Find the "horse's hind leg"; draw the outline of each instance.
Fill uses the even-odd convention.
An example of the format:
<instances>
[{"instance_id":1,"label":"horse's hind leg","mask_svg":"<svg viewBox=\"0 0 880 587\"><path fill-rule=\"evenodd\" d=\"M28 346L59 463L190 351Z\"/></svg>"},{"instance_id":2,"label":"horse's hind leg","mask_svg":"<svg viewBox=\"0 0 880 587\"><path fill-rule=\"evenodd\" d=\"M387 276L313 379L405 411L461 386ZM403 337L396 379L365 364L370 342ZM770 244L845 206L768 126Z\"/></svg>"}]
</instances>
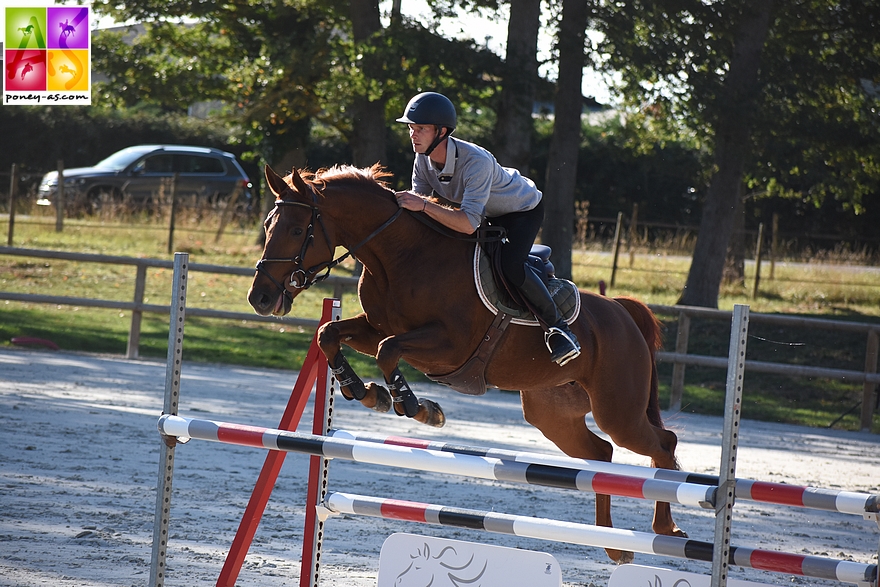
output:
<instances>
[{"instance_id":1,"label":"horse's hind leg","mask_svg":"<svg viewBox=\"0 0 880 587\"><path fill-rule=\"evenodd\" d=\"M653 467L677 470L679 466L675 456L677 437L673 432L650 422L645 414L634 417L630 415L624 417L618 412L611 423L608 418L603 418L602 410L594 410L594 418L601 429L607 433L617 445L651 458ZM658 534L684 537L687 534L677 527L672 518L670 504L665 502L656 502L652 529Z\"/></svg>"},{"instance_id":2,"label":"horse's hind leg","mask_svg":"<svg viewBox=\"0 0 880 587\"><path fill-rule=\"evenodd\" d=\"M585 417L590 411L589 395L576 383L572 383L548 390L521 392L521 399L525 420L538 429L561 450L569 457L611 462L613 453L613 446L595 434L586 426ZM611 514L611 496L603 494L596 494L596 525L613 528ZM632 552L606 548L606 553L612 560L621 564L631 562L634 557Z\"/></svg>"}]
</instances>

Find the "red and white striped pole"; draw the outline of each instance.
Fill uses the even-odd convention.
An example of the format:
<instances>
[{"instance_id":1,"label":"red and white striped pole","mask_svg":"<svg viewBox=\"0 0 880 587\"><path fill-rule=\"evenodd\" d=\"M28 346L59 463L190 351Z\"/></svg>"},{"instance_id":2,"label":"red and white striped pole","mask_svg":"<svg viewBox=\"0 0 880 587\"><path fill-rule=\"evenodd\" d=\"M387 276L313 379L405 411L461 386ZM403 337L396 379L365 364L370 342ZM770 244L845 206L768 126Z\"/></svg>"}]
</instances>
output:
<instances>
[{"instance_id":1,"label":"red and white striped pole","mask_svg":"<svg viewBox=\"0 0 880 587\"><path fill-rule=\"evenodd\" d=\"M331 513L368 516L463 528L587 546L625 550L648 554L711 562L713 551L712 543L676 537L548 519L458 508L399 500L332 492L328 494L323 506ZM864 585L875 585L877 580L877 565L831 559L823 557L793 554L750 548L730 547L730 564L742 567Z\"/></svg>"}]
</instances>

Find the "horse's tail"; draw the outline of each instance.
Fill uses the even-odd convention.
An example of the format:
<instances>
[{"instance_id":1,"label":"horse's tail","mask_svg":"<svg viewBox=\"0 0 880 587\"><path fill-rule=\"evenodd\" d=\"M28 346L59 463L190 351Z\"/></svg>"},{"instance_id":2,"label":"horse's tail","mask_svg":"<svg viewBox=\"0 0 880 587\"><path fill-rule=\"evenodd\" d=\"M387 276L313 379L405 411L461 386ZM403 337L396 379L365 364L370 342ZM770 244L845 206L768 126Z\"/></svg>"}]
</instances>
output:
<instances>
[{"instance_id":1,"label":"horse's tail","mask_svg":"<svg viewBox=\"0 0 880 587\"><path fill-rule=\"evenodd\" d=\"M659 400L659 381L655 353L663 345L661 324L652 311L641 301L628 297L617 297L613 299L624 307L630 315L640 330L651 352L651 362L652 372L650 386L651 386L647 413L649 421L656 426L663 428L663 423L660 411Z\"/></svg>"}]
</instances>

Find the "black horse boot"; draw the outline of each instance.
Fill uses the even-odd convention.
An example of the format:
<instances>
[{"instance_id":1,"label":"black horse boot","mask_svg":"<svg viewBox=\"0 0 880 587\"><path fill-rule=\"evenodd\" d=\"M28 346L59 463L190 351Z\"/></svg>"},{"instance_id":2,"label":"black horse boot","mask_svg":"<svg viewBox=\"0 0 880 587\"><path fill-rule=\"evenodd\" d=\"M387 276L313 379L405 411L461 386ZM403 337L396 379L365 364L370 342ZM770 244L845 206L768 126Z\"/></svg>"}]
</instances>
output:
<instances>
[{"instance_id":1,"label":"black horse boot","mask_svg":"<svg viewBox=\"0 0 880 587\"><path fill-rule=\"evenodd\" d=\"M551 354L551 359L559 365L562 366L580 355L580 346L575 335L571 331L568 325L560 315L555 303L541 278L534 272L529 264L525 264L525 282L519 287L520 292L530 305L545 329L545 343Z\"/></svg>"}]
</instances>

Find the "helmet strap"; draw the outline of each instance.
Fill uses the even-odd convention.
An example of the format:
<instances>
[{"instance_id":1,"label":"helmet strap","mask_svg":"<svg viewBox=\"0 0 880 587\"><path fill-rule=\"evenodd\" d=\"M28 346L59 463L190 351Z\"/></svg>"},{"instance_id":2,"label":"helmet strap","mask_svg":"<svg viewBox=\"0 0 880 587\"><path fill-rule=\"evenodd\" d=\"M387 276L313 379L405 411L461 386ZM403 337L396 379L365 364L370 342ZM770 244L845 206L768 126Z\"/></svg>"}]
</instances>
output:
<instances>
[{"instance_id":1,"label":"helmet strap","mask_svg":"<svg viewBox=\"0 0 880 587\"><path fill-rule=\"evenodd\" d=\"M433 141L426 150L424 154L429 157L433 151L440 143L443 139L448 138L448 132L445 136L441 134L444 127L437 125L435 125L436 135Z\"/></svg>"}]
</instances>

